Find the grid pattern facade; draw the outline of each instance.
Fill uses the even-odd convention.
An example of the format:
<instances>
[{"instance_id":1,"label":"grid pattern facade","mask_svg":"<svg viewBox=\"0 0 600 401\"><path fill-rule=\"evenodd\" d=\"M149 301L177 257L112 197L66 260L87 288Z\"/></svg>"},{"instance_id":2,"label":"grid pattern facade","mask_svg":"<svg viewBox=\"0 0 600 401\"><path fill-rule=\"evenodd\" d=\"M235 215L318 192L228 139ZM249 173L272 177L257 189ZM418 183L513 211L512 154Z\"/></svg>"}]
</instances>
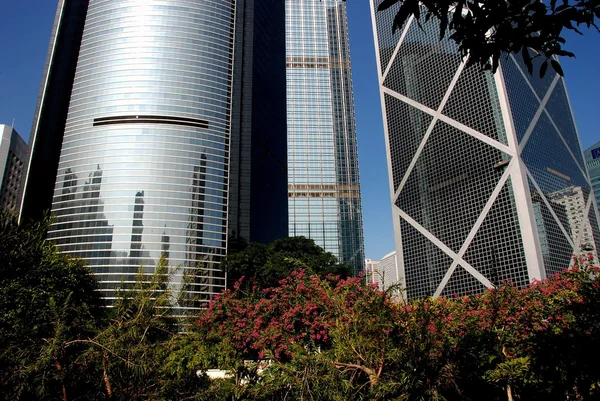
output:
<instances>
[{"instance_id":1,"label":"grid pattern facade","mask_svg":"<svg viewBox=\"0 0 600 401\"><path fill-rule=\"evenodd\" d=\"M83 259L98 276L104 296L111 300L122 281L132 281L141 265L147 273L153 272L162 252L166 252L171 266L196 269L198 259L205 262L190 287L190 293L206 298L226 285L216 263L226 252L229 146L235 12L234 1L120 2L109 0L91 0L89 5L66 124L52 203L52 213L58 217L47 235L64 251ZM174 273L174 284L182 278L183 268Z\"/></svg>"},{"instance_id":2,"label":"grid pattern facade","mask_svg":"<svg viewBox=\"0 0 600 401\"><path fill-rule=\"evenodd\" d=\"M364 270L364 253L359 176L347 25L345 3L340 0L286 0L286 31L288 162L289 232L290 236L305 236L311 238L320 246L337 256L340 261L359 271Z\"/></svg>"},{"instance_id":3,"label":"grid pattern facade","mask_svg":"<svg viewBox=\"0 0 600 401\"><path fill-rule=\"evenodd\" d=\"M400 276L404 277L407 297L412 298L480 292L504 280L510 280L520 287L569 266L572 254L597 248L593 231L597 229L595 204L591 203L589 181L563 80L551 72L543 80L528 75L521 59L512 56L505 60L496 74L481 71L476 67L466 67L453 42L439 39L439 24L433 20L419 24L412 18L394 34L391 28L396 8L375 12L382 0L372 0L372 10L390 175L390 184ZM566 210L569 203L577 203L576 210ZM577 195L568 199L565 190Z\"/></svg>"},{"instance_id":4,"label":"grid pattern facade","mask_svg":"<svg viewBox=\"0 0 600 401\"><path fill-rule=\"evenodd\" d=\"M539 234L538 239L546 275L561 271L569 266L573 254L586 254L590 252L597 259L598 236L597 209L593 194L590 177L586 167L582 150L569 101L564 80L554 72L542 78L528 74L524 63L520 55L514 55L502 64L503 78L505 84L508 102L514 122L515 133L518 139L518 153L525 167L531 201L540 210L541 220L537 218L536 222Z\"/></svg>"},{"instance_id":5,"label":"grid pattern facade","mask_svg":"<svg viewBox=\"0 0 600 401\"><path fill-rule=\"evenodd\" d=\"M584 155L586 164L590 175L592 186L594 193L597 206L600 202L600 142L597 142L584 151Z\"/></svg>"},{"instance_id":6,"label":"grid pattern facade","mask_svg":"<svg viewBox=\"0 0 600 401\"><path fill-rule=\"evenodd\" d=\"M4 125L0 125L0 206L0 207L17 213L20 209L21 199L23 190L29 150L27 145L17 132L11 127Z\"/></svg>"}]
</instances>

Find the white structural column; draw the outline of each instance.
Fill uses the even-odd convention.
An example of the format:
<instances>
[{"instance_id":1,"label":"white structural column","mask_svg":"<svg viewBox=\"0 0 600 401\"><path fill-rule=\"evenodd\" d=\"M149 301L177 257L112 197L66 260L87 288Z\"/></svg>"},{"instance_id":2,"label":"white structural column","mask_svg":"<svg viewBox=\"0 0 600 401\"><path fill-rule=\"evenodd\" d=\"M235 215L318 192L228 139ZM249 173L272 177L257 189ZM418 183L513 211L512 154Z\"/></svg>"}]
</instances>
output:
<instances>
[{"instance_id":1,"label":"white structural column","mask_svg":"<svg viewBox=\"0 0 600 401\"><path fill-rule=\"evenodd\" d=\"M530 280L539 280L545 277L543 258L540 246L538 239L539 235L531 202L531 196L527 182L526 167L520 157L517 157L515 162L512 167L511 176L511 181L517 214L519 222L520 233L522 237L529 278ZM498 93L503 120L507 137L508 146L513 150L515 154L520 155L518 139L514 125L508 98L507 91L503 75L502 66L499 66L497 73L494 76L494 80L498 89Z\"/></svg>"},{"instance_id":2,"label":"white structural column","mask_svg":"<svg viewBox=\"0 0 600 401\"><path fill-rule=\"evenodd\" d=\"M394 233L394 239L396 252L397 268L398 277L401 282L402 296L406 300L406 277L400 226L400 218L399 210L394 206L395 200L395 191L392 174L390 173L388 178L392 208L392 218ZM380 99L382 110L382 115L384 131L384 137L386 150L388 170L391 173L392 167L390 155L390 151L389 130L386 116L387 114L384 93L381 89L380 94ZM379 87L383 89L384 74L381 73L382 67L380 58L377 55L376 60L377 66ZM371 8L372 25L376 35L376 25L374 4L371 0L370 4ZM406 34L405 32L396 47L394 54L396 54ZM376 38L375 43L376 54L379 55L379 45ZM392 57L386 69L386 75L394 58Z\"/></svg>"}]
</instances>

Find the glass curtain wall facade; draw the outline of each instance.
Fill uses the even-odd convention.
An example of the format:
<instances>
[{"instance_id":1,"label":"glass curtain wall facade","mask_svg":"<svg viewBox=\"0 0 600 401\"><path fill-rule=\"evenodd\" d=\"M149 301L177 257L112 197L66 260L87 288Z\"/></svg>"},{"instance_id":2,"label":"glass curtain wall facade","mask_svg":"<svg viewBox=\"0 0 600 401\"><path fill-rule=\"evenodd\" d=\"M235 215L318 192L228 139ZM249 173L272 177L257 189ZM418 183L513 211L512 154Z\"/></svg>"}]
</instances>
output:
<instances>
[{"instance_id":1,"label":"glass curtain wall facade","mask_svg":"<svg viewBox=\"0 0 600 401\"><path fill-rule=\"evenodd\" d=\"M205 271L194 289L203 295L224 284L224 280L212 281L213 276L223 276L210 262L225 254L227 217L228 136L230 128L230 106L232 73L234 6L231 2L212 2L182 1L167 3L162 1L126 2L90 0L75 76L56 179L52 209L57 218L47 235L63 251L82 258L98 276L105 295L110 300L120 283L133 281L140 266L144 266L147 273L153 272L163 250L169 253L169 263L187 268L195 268L198 255L206 261ZM200 285L210 282L211 287Z\"/></svg>"},{"instance_id":2,"label":"glass curtain wall facade","mask_svg":"<svg viewBox=\"0 0 600 401\"><path fill-rule=\"evenodd\" d=\"M64 115L64 132L57 135L43 124L34 126L33 155L46 142L59 149L51 209L57 217L47 236L63 251L83 259L97 275L104 297L112 301L122 283L133 283L141 266L145 274L152 274L162 254L166 255L173 274L172 283L176 288L186 272L194 277L187 290L189 296L206 300L226 286L225 276L218 264L228 249L228 229L245 240L272 240L286 235L287 222L285 96L285 12L283 0L269 0L254 8L254 1L180 0L176 1L148 0L141 1L89 0L86 7L76 55L68 102L61 110L43 87L40 99L41 114ZM69 52L56 52L57 43L78 40L77 34L67 30L73 23L64 21L66 11L82 2L60 2L49 58L51 67L56 56L72 56ZM278 166L282 173L257 178L240 194L239 183L274 165ZM251 48L260 59L273 59L268 62L236 57L236 48ZM47 68L47 81L69 80L68 73ZM260 219L262 210L250 210L260 199L267 203L272 219ZM28 189L30 199L45 194L32 185L36 182L32 177ZM257 120L271 116L268 134ZM273 140L266 146L254 145L270 135ZM231 105L240 98L249 99L244 105ZM39 161L33 168L38 174L44 163ZM243 97L239 88L251 88ZM239 212L229 213L232 202ZM239 121L249 122L244 132ZM243 231L240 227L242 220L248 222ZM240 212L240 204L251 205ZM236 177L236 184L230 182L231 174ZM264 80L269 70L272 80ZM29 210L38 212L39 204Z\"/></svg>"},{"instance_id":3,"label":"glass curtain wall facade","mask_svg":"<svg viewBox=\"0 0 600 401\"><path fill-rule=\"evenodd\" d=\"M362 228L362 218L352 84L345 3L340 0L286 0L287 106L288 146L289 236L304 236L312 239L320 246L337 256L340 262L349 265L357 272L364 270L364 250Z\"/></svg>"},{"instance_id":4,"label":"glass curtain wall facade","mask_svg":"<svg viewBox=\"0 0 600 401\"><path fill-rule=\"evenodd\" d=\"M596 200L596 204L600 204L600 142L596 142L595 144L586 149L584 153L586 162L589 172Z\"/></svg>"},{"instance_id":5,"label":"glass curtain wall facade","mask_svg":"<svg viewBox=\"0 0 600 401\"><path fill-rule=\"evenodd\" d=\"M287 236L288 220L286 108L285 27L285 0L246 0L236 2L236 22L232 114L232 135L230 145L229 210L228 251L236 251L248 241L267 243Z\"/></svg>"},{"instance_id":6,"label":"glass curtain wall facade","mask_svg":"<svg viewBox=\"0 0 600 401\"><path fill-rule=\"evenodd\" d=\"M551 72L542 79L529 75L520 56L510 56L503 61L497 73L482 72L476 67L466 67L455 45L447 40L439 41L439 24L433 20L420 27L413 18L394 34L391 28L396 9L375 12L382 0L372 0L372 10L386 141L390 170L390 186L396 245L400 276L404 277L407 297L412 298L480 292L504 280L510 280L520 287L570 266L572 254L595 252L599 240L597 210L591 194L591 183L586 169L563 78Z\"/></svg>"}]
</instances>

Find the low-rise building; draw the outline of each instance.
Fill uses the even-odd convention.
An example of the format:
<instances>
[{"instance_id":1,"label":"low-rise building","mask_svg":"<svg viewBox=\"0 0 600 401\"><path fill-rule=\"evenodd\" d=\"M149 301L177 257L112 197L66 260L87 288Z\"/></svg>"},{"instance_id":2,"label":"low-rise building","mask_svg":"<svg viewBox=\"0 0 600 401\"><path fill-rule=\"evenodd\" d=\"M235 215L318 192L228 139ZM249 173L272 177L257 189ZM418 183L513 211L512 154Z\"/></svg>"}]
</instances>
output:
<instances>
[{"instance_id":1,"label":"low-rise building","mask_svg":"<svg viewBox=\"0 0 600 401\"><path fill-rule=\"evenodd\" d=\"M1 184L0 189L0 207L6 209L18 212L20 208L21 201L29 151L28 146L13 127L5 125L0 125L0 180Z\"/></svg>"}]
</instances>

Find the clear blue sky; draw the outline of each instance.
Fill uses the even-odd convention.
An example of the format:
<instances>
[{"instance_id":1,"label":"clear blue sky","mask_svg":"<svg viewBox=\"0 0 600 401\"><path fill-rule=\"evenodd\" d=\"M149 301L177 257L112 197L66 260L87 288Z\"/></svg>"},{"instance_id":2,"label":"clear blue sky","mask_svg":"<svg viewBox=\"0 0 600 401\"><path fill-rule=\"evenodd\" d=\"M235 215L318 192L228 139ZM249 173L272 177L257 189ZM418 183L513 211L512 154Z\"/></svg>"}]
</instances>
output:
<instances>
[{"instance_id":1,"label":"clear blue sky","mask_svg":"<svg viewBox=\"0 0 600 401\"><path fill-rule=\"evenodd\" d=\"M391 219L391 210L379 93L369 5L369 0L347 0L355 97L362 193L366 256L376 260L393 250L393 233ZM24 138L28 139L40 84L56 5L56 0L23 0L3 2L0 31L0 123L11 124L15 118L15 128ZM591 29L582 37L575 34L567 34L567 48L577 54L577 59L562 59L570 96L584 149L600 139L600 108L597 98L600 93L600 35Z\"/></svg>"}]
</instances>

